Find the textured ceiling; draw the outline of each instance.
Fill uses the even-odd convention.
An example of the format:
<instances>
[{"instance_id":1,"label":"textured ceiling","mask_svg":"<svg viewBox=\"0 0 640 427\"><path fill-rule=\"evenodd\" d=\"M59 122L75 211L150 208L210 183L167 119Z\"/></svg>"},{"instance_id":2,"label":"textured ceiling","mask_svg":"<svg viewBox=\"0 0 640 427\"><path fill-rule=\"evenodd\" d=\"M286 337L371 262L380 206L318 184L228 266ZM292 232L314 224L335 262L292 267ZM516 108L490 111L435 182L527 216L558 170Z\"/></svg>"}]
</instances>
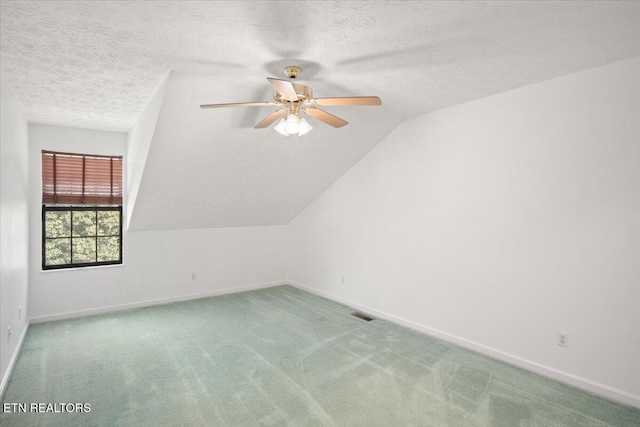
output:
<instances>
[{"instance_id":1,"label":"textured ceiling","mask_svg":"<svg viewBox=\"0 0 640 427\"><path fill-rule=\"evenodd\" d=\"M103 129L129 130L168 72L172 71L131 221L131 229L170 229L286 223L375 145L404 118L640 54L640 2L148 2L1 2L1 64L3 77L16 89L28 120ZM199 103L269 100L270 92L265 76L279 76L284 65L300 65L304 70L299 80L313 87L316 97L378 95L383 99L383 107L325 108L351 122L339 131L314 121L315 129L303 138L283 138L270 129L255 130L251 127L273 109L199 110Z\"/></svg>"}]
</instances>

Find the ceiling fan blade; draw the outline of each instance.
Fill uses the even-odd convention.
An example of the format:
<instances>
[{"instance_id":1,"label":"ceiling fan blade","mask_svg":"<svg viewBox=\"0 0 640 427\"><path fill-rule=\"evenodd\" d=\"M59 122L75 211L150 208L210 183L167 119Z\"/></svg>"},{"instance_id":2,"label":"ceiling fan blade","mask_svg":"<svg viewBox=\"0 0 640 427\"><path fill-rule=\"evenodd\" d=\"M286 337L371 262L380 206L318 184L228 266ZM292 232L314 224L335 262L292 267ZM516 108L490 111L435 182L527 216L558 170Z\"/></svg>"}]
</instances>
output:
<instances>
[{"instance_id":1,"label":"ceiling fan blade","mask_svg":"<svg viewBox=\"0 0 640 427\"><path fill-rule=\"evenodd\" d=\"M377 105L381 105L382 103L379 97L375 96L364 96L362 97L343 97L321 98L316 98L312 100L313 103L320 106L354 106Z\"/></svg>"},{"instance_id":2,"label":"ceiling fan blade","mask_svg":"<svg viewBox=\"0 0 640 427\"><path fill-rule=\"evenodd\" d=\"M273 112L260 122L253 127L257 129L259 128L263 128L267 127L273 123L279 118L283 116L285 109L281 109Z\"/></svg>"},{"instance_id":3,"label":"ceiling fan blade","mask_svg":"<svg viewBox=\"0 0 640 427\"><path fill-rule=\"evenodd\" d=\"M323 110L316 108L308 108L303 111L310 116L330 125L336 128L342 127L348 124L348 122Z\"/></svg>"},{"instance_id":4,"label":"ceiling fan blade","mask_svg":"<svg viewBox=\"0 0 640 427\"><path fill-rule=\"evenodd\" d=\"M200 108L213 108L236 107L252 107L269 106L278 105L272 102L247 102L243 103L234 103L212 104L206 104L200 105Z\"/></svg>"},{"instance_id":5,"label":"ceiling fan blade","mask_svg":"<svg viewBox=\"0 0 640 427\"><path fill-rule=\"evenodd\" d=\"M290 81L268 77L267 79L273 86L278 93L285 99L291 101L298 101L298 96L293 85Z\"/></svg>"}]
</instances>

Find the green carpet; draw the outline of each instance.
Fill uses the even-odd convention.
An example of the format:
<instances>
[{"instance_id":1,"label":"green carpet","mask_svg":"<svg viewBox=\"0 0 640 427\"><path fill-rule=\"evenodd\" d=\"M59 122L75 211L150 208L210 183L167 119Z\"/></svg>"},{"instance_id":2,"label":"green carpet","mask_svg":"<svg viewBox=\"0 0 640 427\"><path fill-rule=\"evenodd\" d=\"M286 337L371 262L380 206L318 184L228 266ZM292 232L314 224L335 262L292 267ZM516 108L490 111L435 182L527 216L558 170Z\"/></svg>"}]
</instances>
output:
<instances>
[{"instance_id":1,"label":"green carpet","mask_svg":"<svg viewBox=\"0 0 640 427\"><path fill-rule=\"evenodd\" d=\"M90 413L2 413L0 419L1 426L284 426L640 426L640 412L594 396L422 334L377 319L369 322L350 316L351 309L286 285L272 288L84 318L33 325L27 335L3 400L12 403L89 403Z\"/></svg>"}]
</instances>

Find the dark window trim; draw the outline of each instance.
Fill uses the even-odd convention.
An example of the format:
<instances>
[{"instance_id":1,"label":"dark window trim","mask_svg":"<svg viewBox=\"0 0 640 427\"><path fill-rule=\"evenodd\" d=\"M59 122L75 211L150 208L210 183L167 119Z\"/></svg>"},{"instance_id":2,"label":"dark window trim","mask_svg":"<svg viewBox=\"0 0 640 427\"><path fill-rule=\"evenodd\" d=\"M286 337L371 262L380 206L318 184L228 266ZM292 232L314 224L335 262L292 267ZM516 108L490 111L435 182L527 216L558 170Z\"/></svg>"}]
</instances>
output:
<instances>
[{"instance_id":1,"label":"dark window trim","mask_svg":"<svg viewBox=\"0 0 640 427\"><path fill-rule=\"evenodd\" d=\"M42 270L50 270L76 268L122 264L123 254L123 248L122 229L123 223L122 206L56 206L42 205ZM98 262L69 264L51 265L45 265L46 257L46 211L119 211L119 253L120 257L118 260ZM65 237L71 239L71 251L73 251L73 242L72 237ZM73 230L73 224L71 224L71 230ZM70 257L73 259L73 252ZM100 237L97 233L95 237ZM70 217L73 219L73 215Z\"/></svg>"}]
</instances>

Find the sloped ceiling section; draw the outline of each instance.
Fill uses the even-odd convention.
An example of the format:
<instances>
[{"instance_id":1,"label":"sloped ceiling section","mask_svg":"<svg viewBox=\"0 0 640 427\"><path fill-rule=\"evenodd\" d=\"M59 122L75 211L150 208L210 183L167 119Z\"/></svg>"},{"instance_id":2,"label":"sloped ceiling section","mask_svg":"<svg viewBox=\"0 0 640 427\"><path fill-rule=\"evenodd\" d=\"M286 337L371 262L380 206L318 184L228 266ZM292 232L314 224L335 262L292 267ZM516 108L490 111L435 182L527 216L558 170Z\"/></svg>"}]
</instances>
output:
<instances>
[{"instance_id":1,"label":"sloped ceiling section","mask_svg":"<svg viewBox=\"0 0 640 427\"><path fill-rule=\"evenodd\" d=\"M130 230L169 229L284 224L322 192L405 118L640 54L640 2L268 2L239 1L219 2L1 2L1 64L3 76L15 87L30 121L129 131L171 70L130 220ZM326 108L351 123L338 131L310 119L315 129L303 137L282 137L270 129L255 130L251 127L274 109L269 108L200 110L198 104L268 100L272 97L265 76L281 77L285 65L299 65L304 69L300 81L312 87L318 97L377 95L384 101L381 107Z\"/></svg>"},{"instance_id":2,"label":"sloped ceiling section","mask_svg":"<svg viewBox=\"0 0 640 427\"><path fill-rule=\"evenodd\" d=\"M168 74L157 91L139 117L136 123L128 133L127 137L126 176L127 183L126 188L127 201L126 206L127 211L126 218L126 226L129 227L137 196L147 159L150 146L155 130L168 80Z\"/></svg>"},{"instance_id":3,"label":"sloped ceiling section","mask_svg":"<svg viewBox=\"0 0 640 427\"><path fill-rule=\"evenodd\" d=\"M155 131L130 224L131 230L184 228L186 223L192 228L285 224L342 174L400 122L400 118L376 107L352 107L332 108L331 112L353 122L344 128L336 129L309 119L314 129L303 137L284 137L269 129L252 129L252 124L276 108L261 108L256 111L218 110L202 110L194 100L221 99L232 100L236 97L234 85L224 88L211 87L208 77L172 73L165 93L164 102ZM268 99L270 91L265 80L256 82L255 87L263 86L266 92L257 99ZM239 121L250 114L250 124L244 127ZM240 99L252 100L252 95L241 91Z\"/></svg>"}]
</instances>

